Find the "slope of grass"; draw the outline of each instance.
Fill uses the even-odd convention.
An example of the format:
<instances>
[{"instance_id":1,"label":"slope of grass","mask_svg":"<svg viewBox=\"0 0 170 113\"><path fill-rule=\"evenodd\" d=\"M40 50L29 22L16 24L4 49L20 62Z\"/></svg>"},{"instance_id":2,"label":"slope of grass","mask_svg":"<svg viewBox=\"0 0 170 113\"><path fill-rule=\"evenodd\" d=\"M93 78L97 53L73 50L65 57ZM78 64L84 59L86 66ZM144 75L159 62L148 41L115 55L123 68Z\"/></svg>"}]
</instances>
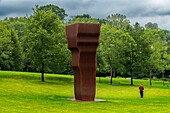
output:
<instances>
[{"instance_id":1,"label":"slope of grass","mask_svg":"<svg viewBox=\"0 0 170 113\"><path fill-rule=\"evenodd\" d=\"M98 79L97 77L96 94L96 98L101 99L108 100L105 102L79 102L67 100L67 98L74 98L74 85L73 76L68 75L50 74L45 74L46 83L39 80L41 75L40 73L11 72L9 71L0 71L0 112L4 113L8 112L9 113L15 112L20 113L50 113L54 112L59 113L115 113L128 113L126 112L135 113L170 113L170 88L166 86L162 86L162 81L153 81L153 86L149 86L149 80L134 80L134 86L129 85L131 80L127 79L113 79L113 83L120 83L120 86L111 86L109 83L109 78L101 78L102 83L98 83ZM144 94L144 98L140 98L139 92L138 88L141 83L143 83L145 88ZM170 84L169 82L165 82L166 84Z\"/></svg>"}]
</instances>

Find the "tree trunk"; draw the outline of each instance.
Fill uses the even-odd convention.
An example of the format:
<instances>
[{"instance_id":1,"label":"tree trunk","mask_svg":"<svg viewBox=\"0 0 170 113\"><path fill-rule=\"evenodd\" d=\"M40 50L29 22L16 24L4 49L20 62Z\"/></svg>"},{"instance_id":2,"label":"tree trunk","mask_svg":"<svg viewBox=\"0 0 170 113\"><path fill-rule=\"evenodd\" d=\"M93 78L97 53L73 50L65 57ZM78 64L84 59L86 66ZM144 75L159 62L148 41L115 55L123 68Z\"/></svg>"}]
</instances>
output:
<instances>
[{"instance_id":1,"label":"tree trunk","mask_svg":"<svg viewBox=\"0 0 170 113\"><path fill-rule=\"evenodd\" d=\"M131 69L131 85L133 85L133 71Z\"/></svg>"},{"instance_id":2,"label":"tree trunk","mask_svg":"<svg viewBox=\"0 0 170 113\"><path fill-rule=\"evenodd\" d=\"M42 71L41 69L42 77L42 81L44 82L45 81L44 78L44 63L42 63Z\"/></svg>"},{"instance_id":3,"label":"tree trunk","mask_svg":"<svg viewBox=\"0 0 170 113\"><path fill-rule=\"evenodd\" d=\"M99 77L99 84L100 82L100 75Z\"/></svg>"},{"instance_id":4,"label":"tree trunk","mask_svg":"<svg viewBox=\"0 0 170 113\"><path fill-rule=\"evenodd\" d=\"M151 80L151 76L152 70L150 70L150 87L152 85Z\"/></svg>"},{"instance_id":5,"label":"tree trunk","mask_svg":"<svg viewBox=\"0 0 170 113\"><path fill-rule=\"evenodd\" d=\"M99 84L100 82L100 64L99 66Z\"/></svg>"},{"instance_id":6,"label":"tree trunk","mask_svg":"<svg viewBox=\"0 0 170 113\"><path fill-rule=\"evenodd\" d=\"M111 81L110 82L112 86L112 67L110 65L110 71L111 77Z\"/></svg>"},{"instance_id":7,"label":"tree trunk","mask_svg":"<svg viewBox=\"0 0 170 113\"><path fill-rule=\"evenodd\" d=\"M162 71L162 78L164 87L165 86L164 79L164 73Z\"/></svg>"}]
</instances>

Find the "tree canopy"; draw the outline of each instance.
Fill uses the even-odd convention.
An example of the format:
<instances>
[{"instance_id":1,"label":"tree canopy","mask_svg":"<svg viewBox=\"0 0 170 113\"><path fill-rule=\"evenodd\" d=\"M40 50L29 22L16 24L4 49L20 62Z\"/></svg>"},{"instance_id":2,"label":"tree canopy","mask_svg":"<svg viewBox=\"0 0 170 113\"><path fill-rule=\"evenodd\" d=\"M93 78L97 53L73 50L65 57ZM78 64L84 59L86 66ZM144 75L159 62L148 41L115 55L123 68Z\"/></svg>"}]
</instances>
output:
<instances>
[{"instance_id":1,"label":"tree canopy","mask_svg":"<svg viewBox=\"0 0 170 113\"><path fill-rule=\"evenodd\" d=\"M44 71L45 67L46 68L54 62L54 61L59 59L59 55L61 51L60 52L61 47L62 39L64 36L63 32L64 28L64 26L62 25L60 20L58 16L50 10L46 11L40 11L38 7L38 6L35 7L37 8L33 10L34 12L34 14L29 17L27 25L28 27L28 36L26 40L27 40L29 48L28 49L29 55L28 55L31 60L31 62L35 68L41 69L42 75L42 81L44 81L43 75Z\"/></svg>"},{"instance_id":2,"label":"tree canopy","mask_svg":"<svg viewBox=\"0 0 170 113\"><path fill-rule=\"evenodd\" d=\"M65 12L65 10L64 9L59 7L55 5L49 4L50 5L40 6L39 9L41 11L45 10L44 11L52 10L52 12L53 12L60 17L61 21L62 20L67 16L68 16Z\"/></svg>"}]
</instances>

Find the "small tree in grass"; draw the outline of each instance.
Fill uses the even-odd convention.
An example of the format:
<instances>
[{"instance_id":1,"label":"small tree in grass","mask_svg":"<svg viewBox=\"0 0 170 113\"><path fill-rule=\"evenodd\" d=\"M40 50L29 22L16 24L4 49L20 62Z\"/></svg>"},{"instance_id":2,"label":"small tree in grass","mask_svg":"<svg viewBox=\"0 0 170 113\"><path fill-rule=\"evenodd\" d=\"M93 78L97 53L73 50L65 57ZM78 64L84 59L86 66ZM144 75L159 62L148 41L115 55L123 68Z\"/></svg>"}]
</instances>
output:
<instances>
[{"instance_id":1,"label":"small tree in grass","mask_svg":"<svg viewBox=\"0 0 170 113\"><path fill-rule=\"evenodd\" d=\"M162 49L164 46L162 42L163 40L162 35L163 37L163 32L159 30L155 30L157 29L153 30L149 29L146 28L143 33L142 37L146 39L144 40L148 40L149 43L147 44L149 45L148 48L148 59L144 59L146 60L142 62L144 62L143 65L143 70L150 73L150 87L152 84L151 80L152 78L152 71L155 70L159 70L160 68L160 63L162 62L161 57L161 53Z\"/></svg>"},{"instance_id":2,"label":"small tree in grass","mask_svg":"<svg viewBox=\"0 0 170 113\"><path fill-rule=\"evenodd\" d=\"M44 79L44 71L46 67L53 64L53 62L57 60L60 56L59 55L62 43L62 38L64 38L64 26L60 23L62 23L59 18L56 14L51 11L53 10L43 11L45 10L41 11L39 9L37 5L35 10L33 8L34 14L29 17L28 20L27 26L28 28L28 36L26 39L28 43L29 48L28 49L28 55L30 59L31 63L33 67L39 69L37 70L41 70L42 76L42 81L46 81Z\"/></svg>"},{"instance_id":3,"label":"small tree in grass","mask_svg":"<svg viewBox=\"0 0 170 113\"><path fill-rule=\"evenodd\" d=\"M134 40L133 39L128 33L124 33L121 29L118 30L113 27L112 27L108 25L103 25L101 28L101 33L100 37L101 37L100 41L102 46L102 51L105 59L108 65L109 68L110 66L111 79L111 83L112 85L112 81L113 73L117 72L118 73L124 73L126 72L126 68L124 64L130 59L127 58L129 58L128 56L131 51L132 48L136 45Z\"/></svg>"}]
</instances>

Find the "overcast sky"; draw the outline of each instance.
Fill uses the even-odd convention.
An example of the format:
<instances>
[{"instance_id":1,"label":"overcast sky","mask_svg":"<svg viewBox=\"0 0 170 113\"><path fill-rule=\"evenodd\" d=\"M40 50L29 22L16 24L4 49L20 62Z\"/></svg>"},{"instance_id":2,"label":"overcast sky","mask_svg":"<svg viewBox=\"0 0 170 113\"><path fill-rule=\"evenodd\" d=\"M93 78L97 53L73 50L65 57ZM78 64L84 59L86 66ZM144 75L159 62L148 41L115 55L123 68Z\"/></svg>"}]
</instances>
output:
<instances>
[{"instance_id":1,"label":"overcast sky","mask_svg":"<svg viewBox=\"0 0 170 113\"><path fill-rule=\"evenodd\" d=\"M131 24L135 24L133 23L138 22L143 26L147 23L150 22L154 23L158 23L160 29L166 29L170 30L170 0L0 0L0 19L4 19L6 17L21 17L28 15L32 13L32 8L36 5L43 6L41 5L53 4L65 9L65 10L69 17L74 15L89 14L93 17L96 18L102 18L104 19L109 15L117 13L123 14L127 16L127 17L131 22Z\"/></svg>"}]
</instances>

